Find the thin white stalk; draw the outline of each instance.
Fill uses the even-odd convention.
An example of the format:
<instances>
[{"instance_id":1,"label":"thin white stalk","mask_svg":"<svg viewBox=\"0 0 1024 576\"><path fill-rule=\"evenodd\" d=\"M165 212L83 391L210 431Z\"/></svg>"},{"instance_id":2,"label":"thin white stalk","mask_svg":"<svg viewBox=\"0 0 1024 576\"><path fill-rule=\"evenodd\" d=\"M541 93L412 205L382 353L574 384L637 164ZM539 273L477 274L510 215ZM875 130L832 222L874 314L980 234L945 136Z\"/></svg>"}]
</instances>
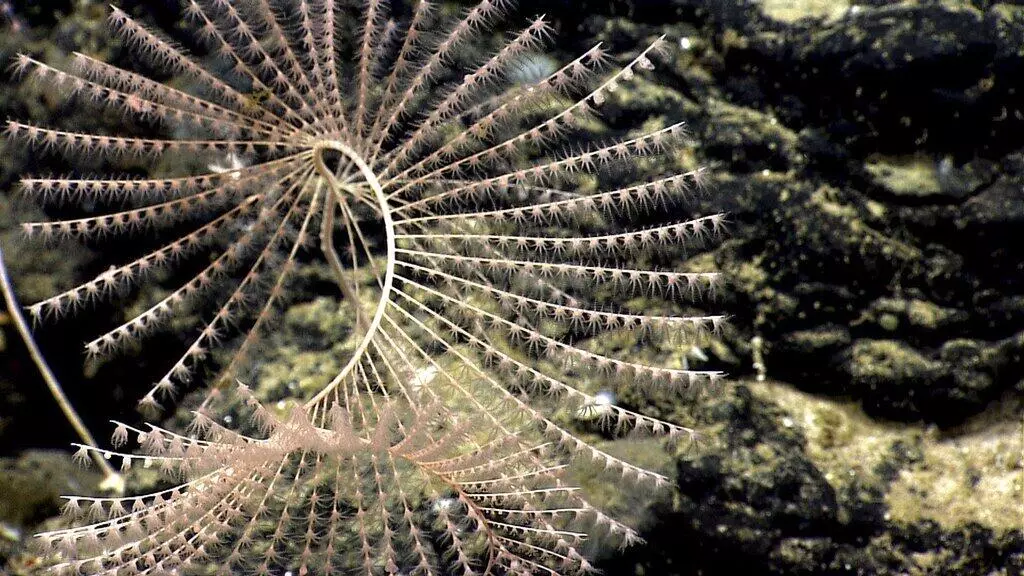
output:
<instances>
[{"instance_id":1,"label":"thin white stalk","mask_svg":"<svg viewBox=\"0 0 1024 576\"><path fill-rule=\"evenodd\" d=\"M306 409L314 406L335 389L340 382L344 381L355 367L375 336L383 317L393 284L396 255L396 239L395 226L388 208L388 200L376 175L362 157L352 148L343 142L335 140L319 141L314 147L314 164L317 171L328 183L333 194L341 195L344 187L324 161L324 152L330 150L341 154L354 164L375 194L375 198L380 207L386 238L386 257L385 276L381 294L376 309L363 337L348 362L330 384L324 388L305 404Z\"/></svg>"},{"instance_id":2,"label":"thin white stalk","mask_svg":"<svg viewBox=\"0 0 1024 576\"><path fill-rule=\"evenodd\" d=\"M2 249L0 249L0 286L9 314L13 321L43 379L62 412L84 443L90 446L99 446L73 407L55 376L49 367L37 346L15 296L5 264ZM119 494L123 493L125 484L123 479L97 451L90 451L91 456L103 472L105 477L101 485Z\"/></svg>"}]
</instances>

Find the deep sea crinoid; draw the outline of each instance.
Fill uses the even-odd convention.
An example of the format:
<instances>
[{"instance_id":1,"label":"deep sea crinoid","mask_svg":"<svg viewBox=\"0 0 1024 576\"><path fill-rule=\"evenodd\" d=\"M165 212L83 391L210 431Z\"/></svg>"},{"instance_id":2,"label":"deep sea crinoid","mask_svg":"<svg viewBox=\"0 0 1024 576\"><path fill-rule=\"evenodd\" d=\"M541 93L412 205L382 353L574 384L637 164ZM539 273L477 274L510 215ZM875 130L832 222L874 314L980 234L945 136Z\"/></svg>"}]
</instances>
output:
<instances>
[{"instance_id":1,"label":"deep sea crinoid","mask_svg":"<svg viewBox=\"0 0 1024 576\"><path fill-rule=\"evenodd\" d=\"M48 153L117 164L165 166L167 158L190 159L182 173L140 177L25 177L21 186L30 197L102 210L80 218L24 224L28 236L119 243L143 231L169 235L166 241L84 283L29 307L38 322L60 317L150 281L167 271L190 270L176 287L132 317L86 344L88 355L109 356L198 309L200 322L181 356L141 399L153 408L204 376L212 351L223 351L218 380L259 380L258 372L243 371L284 303L305 247L318 244L346 305L351 353L316 393L286 415L272 412L244 386L235 388L235 410L251 415L252 431L225 427L212 408L224 388L213 381L188 433L118 424L114 445L138 439L139 456L82 445L123 465L159 465L182 483L171 490L128 498L69 497L67 510L79 527L41 534L61 573L174 574L218 567L225 573L574 574L590 569L585 541L603 532L629 543L637 533L599 510L572 482L571 461L597 462L600 473L631 485L662 485L668 479L600 449L573 429L573 415L586 415L614 434L689 436L692 430L633 411L597 394L593 379L665 395L718 381L720 372L652 365L605 353L588 343L594 334L633 333L690 347L721 328L722 316L671 314L681 303L716 289L719 275L642 264L686 244L715 237L724 225L720 214L638 228L636 222L665 213L701 186L701 170L641 178L636 166L665 156L685 140L682 123L599 142L591 135L604 103L654 69L665 40L659 38L618 67L600 45L534 81L521 82L516 74L552 35L549 23L539 17L508 38L495 33L514 1L485 0L458 14L425 0L409 8L382 2L192 0L184 11L196 34L192 52L114 7L110 25L139 60L180 80L166 84L78 53L67 72L19 55L16 70L84 103L153 123L170 138L83 133L8 121L8 138ZM629 299L660 301L663 313L626 306Z\"/></svg>"}]
</instances>

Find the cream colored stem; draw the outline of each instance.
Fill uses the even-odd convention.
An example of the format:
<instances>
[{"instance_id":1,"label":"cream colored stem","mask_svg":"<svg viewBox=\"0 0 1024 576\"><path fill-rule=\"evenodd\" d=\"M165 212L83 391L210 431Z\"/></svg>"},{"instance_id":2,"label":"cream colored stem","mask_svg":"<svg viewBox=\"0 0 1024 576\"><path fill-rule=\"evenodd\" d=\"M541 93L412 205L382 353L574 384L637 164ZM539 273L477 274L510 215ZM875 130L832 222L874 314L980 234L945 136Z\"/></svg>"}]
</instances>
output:
<instances>
[{"instance_id":1,"label":"cream colored stem","mask_svg":"<svg viewBox=\"0 0 1024 576\"><path fill-rule=\"evenodd\" d=\"M350 302L354 308L356 316L356 325L358 330L362 331L366 329L366 322L362 308L362 304L359 300L354 284L345 272L338 255L333 245L333 237L336 203L336 201L326 201L324 208L324 218L321 225L320 239L321 249L325 255L334 274L344 299Z\"/></svg>"},{"instance_id":2,"label":"cream colored stem","mask_svg":"<svg viewBox=\"0 0 1024 576\"><path fill-rule=\"evenodd\" d=\"M338 152L352 162L373 191L380 209L386 236L386 265L384 282L379 302L363 337L349 361L334 379L305 405L307 409L314 406L334 390L352 371L366 351L380 326L393 284L396 253L395 227L388 206L387 198L376 175L359 154L344 142L332 140L318 142L313 149L314 164L317 171L329 184L334 195L340 197L344 187L324 161L324 152L331 151Z\"/></svg>"},{"instance_id":3,"label":"cream colored stem","mask_svg":"<svg viewBox=\"0 0 1024 576\"><path fill-rule=\"evenodd\" d=\"M0 287L10 315L45 383L66 418L86 445L97 448L98 444L82 421L64 393L62 388L46 362L36 344L14 294L4 261L2 250L0 250ZM121 477L100 454L99 451L93 450L90 454L105 476L104 484L123 493L124 482Z\"/></svg>"}]
</instances>

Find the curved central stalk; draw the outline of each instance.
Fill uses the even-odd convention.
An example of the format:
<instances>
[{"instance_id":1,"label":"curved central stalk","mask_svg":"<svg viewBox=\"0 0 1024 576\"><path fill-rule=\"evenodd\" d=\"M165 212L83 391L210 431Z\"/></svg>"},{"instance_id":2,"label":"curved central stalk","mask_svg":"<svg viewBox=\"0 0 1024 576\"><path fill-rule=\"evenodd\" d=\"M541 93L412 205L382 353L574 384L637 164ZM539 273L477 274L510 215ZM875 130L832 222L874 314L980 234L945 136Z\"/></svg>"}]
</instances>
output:
<instances>
[{"instance_id":1,"label":"curved central stalk","mask_svg":"<svg viewBox=\"0 0 1024 576\"><path fill-rule=\"evenodd\" d=\"M386 263L381 295L374 313L362 338L349 361L332 381L315 396L306 403L305 407L309 408L314 406L336 388L352 371L368 347L380 326L390 294L393 283L396 252L395 229L388 206L386 196L376 175L370 167L355 150L343 142L335 140L317 142L313 148L313 158L316 171L329 185L331 194L340 198L343 193L344 187L324 160L324 153L328 151L337 152L349 160L358 170L372 190L379 206L386 237ZM325 202L325 209L333 213L334 202ZM334 219L325 218L325 222L332 224ZM359 307L359 302L353 302L353 306Z\"/></svg>"}]
</instances>

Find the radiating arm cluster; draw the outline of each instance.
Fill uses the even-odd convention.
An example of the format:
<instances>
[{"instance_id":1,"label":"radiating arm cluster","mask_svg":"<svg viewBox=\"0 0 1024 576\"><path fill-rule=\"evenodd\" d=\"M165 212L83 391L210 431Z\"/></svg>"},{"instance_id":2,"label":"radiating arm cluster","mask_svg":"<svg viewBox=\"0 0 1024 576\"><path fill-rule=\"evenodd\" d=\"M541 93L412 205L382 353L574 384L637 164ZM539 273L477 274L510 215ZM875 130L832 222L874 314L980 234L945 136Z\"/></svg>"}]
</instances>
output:
<instances>
[{"instance_id":1,"label":"radiating arm cluster","mask_svg":"<svg viewBox=\"0 0 1024 576\"><path fill-rule=\"evenodd\" d=\"M190 435L118 425L115 441L137 436L143 456L83 447L131 465L158 465L184 482L178 489L134 498L70 498L68 511L86 525L41 535L66 573L171 574L209 561L262 574L354 571L367 574L576 574L590 569L583 545L589 532L607 532L631 543L638 535L594 506L573 483L570 462L580 459L625 482L664 485L668 478L625 461L588 442L565 416L601 404L600 421L612 433L689 437L694 431L597 398L593 378L668 395L714 384L722 374L615 357L588 344L591 337L616 330L689 348L721 330L724 317L670 312L719 289L718 274L645 266L651 255L707 242L725 229L721 213L638 228L635 223L676 208L705 185L703 170L638 179L643 168L686 141L682 123L602 142L591 134L603 104L650 72L666 44L661 37L618 68L600 45L537 80L521 81L517 73L540 53L553 30L542 17L502 40L497 25L513 8L513 0L484 0L453 19L428 0L401 14L384 0L352 4L333 0L188 0L184 13L205 56L195 56L115 7L110 25L140 61L179 78L174 87L77 53L66 72L22 54L14 66L21 74L59 88L69 99L124 115L135 132L96 135L8 121L10 139L65 158L173 168L144 178L72 175L23 177L23 191L44 204L94 205L100 212L78 218L23 224L29 237L115 242L142 232L167 238L160 245L29 308L36 321L59 318L165 277L180 281L162 296L84 346L91 357L112 355L183 318L198 318L180 357L140 400L155 409L204 380L207 393ZM316 243L347 307L352 353L312 397L286 417L272 414L246 390L225 394L244 373L276 313L293 297L290 281ZM247 436L219 425L211 407L226 396L239 397L259 433ZM622 303L630 297L666 301L661 313L631 310ZM139 124L155 124L174 137L136 136ZM203 376L211 362L220 366L214 381Z\"/></svg>"}]
</instances>

